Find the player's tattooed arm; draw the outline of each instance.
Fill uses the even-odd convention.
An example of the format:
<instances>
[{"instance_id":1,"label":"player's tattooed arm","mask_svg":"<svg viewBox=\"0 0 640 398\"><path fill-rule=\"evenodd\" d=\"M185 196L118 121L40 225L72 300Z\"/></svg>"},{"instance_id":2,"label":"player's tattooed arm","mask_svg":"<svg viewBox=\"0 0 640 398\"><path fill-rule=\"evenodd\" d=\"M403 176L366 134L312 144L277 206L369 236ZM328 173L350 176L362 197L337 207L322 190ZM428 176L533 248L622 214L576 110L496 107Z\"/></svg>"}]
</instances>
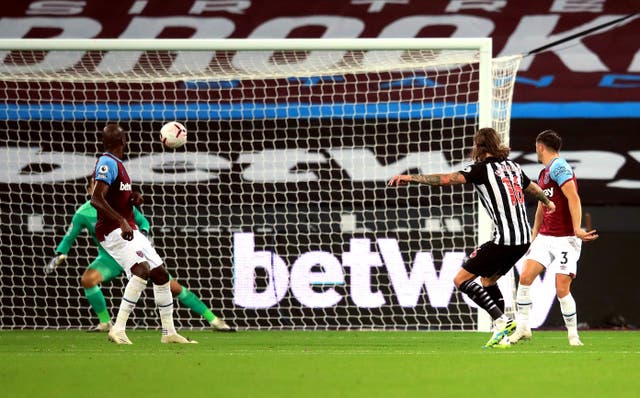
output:
<instances>
[{"instance_id":1,"label":"player's tattooed arm","mask_svg":"<svg viewBox=\"0 0 640 398\"><path fill-rule=\"evenodd\" d=\"M462 184L466 183L465 176L458 172L447 174L435 174L423 175L419 174L413 175L406 174L394 176L388 183L389 186L405 186L411 182L429 185L431 186L452 185Z\"/></svg>"},{"instance_id":2,"label":"player's tattooed arm","mask_svg":"<svg viewBox=\"0 0 640 398\"><path fill-rule=\"evenodd\" d=\"M455 173L443 174L415 175L411 175L411 181L414 182L433 186L452 185L462 184L466 183L466 179L462 174L458 172L453 172Z\"/></svg>"}]
</instances>

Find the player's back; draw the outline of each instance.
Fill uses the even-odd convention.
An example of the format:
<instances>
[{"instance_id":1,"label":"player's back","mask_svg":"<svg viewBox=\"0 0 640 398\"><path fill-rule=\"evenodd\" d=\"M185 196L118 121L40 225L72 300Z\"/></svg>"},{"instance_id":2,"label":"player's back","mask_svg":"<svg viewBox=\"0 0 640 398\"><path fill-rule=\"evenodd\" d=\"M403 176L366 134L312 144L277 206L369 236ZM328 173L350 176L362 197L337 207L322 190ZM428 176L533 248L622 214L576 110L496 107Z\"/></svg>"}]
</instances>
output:
<instances>
[{"instance_id":1,"label":"player's back","mask_svg":"<svg viewBox=\"0 0 640 398\"><path fill-rule=\"evenodd\" d=\"M531 236L529 223L527 219L523 188L529 185L530 180L522 170L519 164L507 158L488 157L484 160L476 163L462 171L466 181L473 184L479 195L482 204L493 221L495 227L493 241L498 244L511 245L521 245L530 243Z\"/></svg>"},{"instance_id":2,"label":"player's back","mask_svg":"<svg viewBox=\"0 0 640 398\"><path fill-rule=\"evenodd\" d=\"M556 208L555 212L551 213L545 211L543 214L543 220L540 228L539 233L551 236L570 236L574 235L572 220L569 208L568 200L562 191L562 186L571 181L575 182L577 190L577 181L574 172L564 158L555 158L540 172L538 183L543 190L546 196L555 204Z\"/></svg>"},{"instance_id":3,"label":"player's back","mask_svg":"<svg viewBox=\"0 0 640 398\"><path fill-rule=\"evenodd\" d=\"M131 180L121 160L109 153L104 153L98 160L96 164L95 175L95 180L109 184L109 189L105 197L106 202L118 213L125 218L132 228L136 230L133 214L133 207L130 202L130 198L132 193ZM99 240L103 240L105 236L114 230L120 227L119 222L108 219L99 209L97 215L96 234Z\"/></svg>"}]
</instances>

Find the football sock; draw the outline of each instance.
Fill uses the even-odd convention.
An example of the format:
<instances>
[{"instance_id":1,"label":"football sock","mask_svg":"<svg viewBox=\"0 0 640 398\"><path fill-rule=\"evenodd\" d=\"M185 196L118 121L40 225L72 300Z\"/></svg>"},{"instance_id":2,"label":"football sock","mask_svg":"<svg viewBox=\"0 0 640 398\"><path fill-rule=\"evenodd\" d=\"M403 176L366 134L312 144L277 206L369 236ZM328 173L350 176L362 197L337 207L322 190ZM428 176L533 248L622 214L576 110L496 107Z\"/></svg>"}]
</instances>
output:
<instances>
[{"instance_id":1,"label":"football sock","mask_svg":"<svg viewBox=\"0 0 640 398\"><path fill-rule=\"evenodd\" d=\"M85 288L84 291L86 297L92 309L98 317L100 323L105 323L110 321L111 319L109 312L108 312L105 298L101 290L98 286L95 286L90 288Z\"/></svg>"},{"instance_id":2,"label":"football sock","mask_svg":"<svg viewBox=\"0 0 640 398\"><path fill-rule=\"evenodd\" d=\"M113 329L125 330L128 318L135 307L137 302L146 286L146 280L133 275L127 284L124 293L116 319Z\"/></svg>"},{"instance_id":3,"label":"football sock","mask_svg":"<svg viewBox=\"0 0 640 398\"><path fill-rule=\"evenodd\" d=\"M530 293L531 286L520 284L517 289L516 302L516 309L517 313L516 320L519 328L524 329L528 328L529 320L529 314L532 304Z\"/></svg>"},{"instance_id":4,"label":"football sock","mask_svg":"<svg viewBox=\"0 0 640 398\"><path fill-rule=\"evenodd\" d=\"M173 319L173 298L170 289L170 282L161 285L153 284L154 298L160 315L162 327L162 335L169 335L176 334Z\"/></svg>"},{"instance_id":5,"label":"football sock","mask_svg":"<svg viewBox=\"0 0 640 398\"><path fill-rule=\"evenodd\" d=\"M500 311L504 313L505 307L504 298L500 290L499 286L497 284L489 286L485 286L484 288L487 293L495 303L498 307Z\"/></svg>"},{"instance_id":6,"label":"football sock","mask_svg":"<svg viewBox=\"0 0 640 398\"><path fill-rule=\"evenodd\" d=\"M211 323L215 318L215 316L209 308L192 292L183 286L181 291L177 298L179 302L204 318L207 322Z\"/></svg>"},{"instance_id":7,"label":"football sock","mask_svg":"<svg viewBox=\"0 0 640 398\"><path fill-rule=\"evenodd\" d=\"M578 336L577 327L577 317L576 304L573 297L570 292L568 295L562 298L558 298L560 305L565 324L567 328L569 336Z\"/></svg>"},{"instance_id":8,"label":"football sock","mask_svg":"<svg viewBox=\"0 0 640 398\"><path fill-rule=\"evenodd\" d=\"M488 312L491 317L495 320L500 318L504 315L503 313L492 299L484 288L471 280L467 280L459 286L459 290L464 293L483 309Z\"/></svg>"}]
</instances>

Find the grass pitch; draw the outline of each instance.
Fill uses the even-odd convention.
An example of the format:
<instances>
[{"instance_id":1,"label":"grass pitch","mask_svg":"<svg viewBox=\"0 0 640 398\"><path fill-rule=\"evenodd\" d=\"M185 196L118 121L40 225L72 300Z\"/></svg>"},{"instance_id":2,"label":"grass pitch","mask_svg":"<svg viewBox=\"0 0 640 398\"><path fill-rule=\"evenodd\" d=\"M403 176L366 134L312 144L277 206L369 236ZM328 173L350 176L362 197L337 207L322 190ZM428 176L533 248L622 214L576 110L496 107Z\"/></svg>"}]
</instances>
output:
<instances>
[{"instance_id":1,"label":"grass pitch","mask_svg":"<svg viewBox=\"0 0 640 398\"><path fill-rule=\"evenodd\" d=\"M200 341L198 345L161 345L159 331L128 331L133 346L120 346L107 342L107 335L73 331L0 331L0 394L4 397L181 397L427 397L637 397L640 390L640 332L582 332L583 347L569 347L565 332L534 332L534 339L506 349L481 349L489 333L461 332L342 332L244 331L233 334L186 331L182 334Z\"/></svg>"}]
</instances>

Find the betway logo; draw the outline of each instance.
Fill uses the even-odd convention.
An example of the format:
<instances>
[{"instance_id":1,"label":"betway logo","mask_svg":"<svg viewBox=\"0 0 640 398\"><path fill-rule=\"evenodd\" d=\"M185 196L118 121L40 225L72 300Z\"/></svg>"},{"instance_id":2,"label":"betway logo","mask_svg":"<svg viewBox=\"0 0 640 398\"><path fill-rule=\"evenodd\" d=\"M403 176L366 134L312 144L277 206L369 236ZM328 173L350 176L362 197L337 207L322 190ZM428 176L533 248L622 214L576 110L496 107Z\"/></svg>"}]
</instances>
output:
<instances>
[{"instance_id":1,"label":"betway logo","mask_svg":"<svg viewBox=\"0 0 640 398\"><path fill-rule=\"evenodd\" d=\"M120 182L120 191L131 191L132 189L131 185L130 183L126 183Z\"/></svg>"},{"instance_id":2,"label":"betway logo","mask_svg":"<svg viewBox=\"0 0 640 398\"><path fill-rule=\"evenodd\" d=\"M253 233L235 233L234 238L234 303L245 308L268 308L275 305L286 296L288 291L304 306L315 308L333 307L344 298L332 286L345 285L344 267L350 268L350 298L358 307L373 308L388 304L380 291L371 287L371 268L385 267L390 279L391 285L400 305L404 307L415 307L418 303L424 285L430 305L434 307L448 307L454 289L453 278L466 254L462 252L451 251L445 253L439 276L436 271L433 257L430 252L420 252L416 254L411 272L406 271L398 243L395 239L378 239L377 244L381 253L371 252L371 240L363 239L350 239L350 250L342 254L342 262L330 252L313 251L302 254L289 268L282 258L276 253L265 251L255 251ZM268 274L268 286L260 291L255 290L256 268L262 268ZM323 286L322 292L314 290L313 286Z\"/></svg>"},{"instance_id":3,"label":"betway logo","mask_svg":"<svg viewBox=\"0 0 640 398\"><path fill-rule=\"evenodd\" d=\"M233 242L234 274L233 292L235 304L244 308L266 309L277 305L290 294L303 306L311 308L327 308L337 306L345 297L335 289L346 285L344 268L349 268L350 283L346 288L351 302L360 308L377 308L390 304L378 287L372 285L372 269L376 268L375 274L387 271L390 288L399 306L411 308L418 306L424 294L430 307L445 308L452 304L452 295L455 288L453 280L465 257L465 253L460 251L445 251L438 274L432 252L416 252L411 266L407 271L397 240L390 238L378 238L376 242L379 252L371 251L371 239L354 238L349 241L349 251L342 253L341 260L333 253L322 251L312 251L301 254L289 267L278 253L270 251L255 251L254 233L235 233ZM538 277L532 286L532 296L535 302L530 318L532 328L543 324L555 296L554 277L543 280ZM509 276L501 279L499 284L507 307L513 306L513 277ZM267 275L266 286L256 289L257 268ZM466 295L462 295L467 307L478 308Z\"/></svg>"},{"instance_id":4,"label":"betway logo","mask_svg":"<svg viewBox=\"0 0 640 398\"><path fill-rule=\"evenodd\" d=\"M231 160L229 155L202 152L154 153L126 161L127 170L134 180L141 183L188 183L216 181L220 175L239 168L243 181L261 183L301 183L318 181L322 173L340 172L340 178L347 178L354 182L387 181L394 175L408 171L421 173L447 172L460 170L470 163L469 161L449 162L442 151L413 152L394 162L383 163L370 148L363 147L336 147L325 149L312 150L298 149L276 149L253 152L241 152ZM91 173L95 165L95 157L91 154L84 155L72 152L43 152L37 147L0 148L0 157L6 166L0 169L0 183L43 184L85 178ZM618 172L626 163L625 156L615 152L582 150L562 152L580 180L613 180ZM640 189L640 180L616 180L608 183L608 187L634 189ZM531 177L537 176L542 166L536 163L522 165L523 171ZM520 152L512 152L512 159L519 161L526 160L536 162L537 156L534 152L524 155ZM629 157L640 163L640 151L628 151Z\"/></svg>"},{"instance_id":5,"label":"betway logo","mask_svg":"<svg viewBox=\"0 0 640 398\"><path fill-rule=\"evenodd\" d=\"M550 188L544 189L543 192L546 197L553 197L554 192L554 188L552 187Z\"/></svg>"}]
</instances>

